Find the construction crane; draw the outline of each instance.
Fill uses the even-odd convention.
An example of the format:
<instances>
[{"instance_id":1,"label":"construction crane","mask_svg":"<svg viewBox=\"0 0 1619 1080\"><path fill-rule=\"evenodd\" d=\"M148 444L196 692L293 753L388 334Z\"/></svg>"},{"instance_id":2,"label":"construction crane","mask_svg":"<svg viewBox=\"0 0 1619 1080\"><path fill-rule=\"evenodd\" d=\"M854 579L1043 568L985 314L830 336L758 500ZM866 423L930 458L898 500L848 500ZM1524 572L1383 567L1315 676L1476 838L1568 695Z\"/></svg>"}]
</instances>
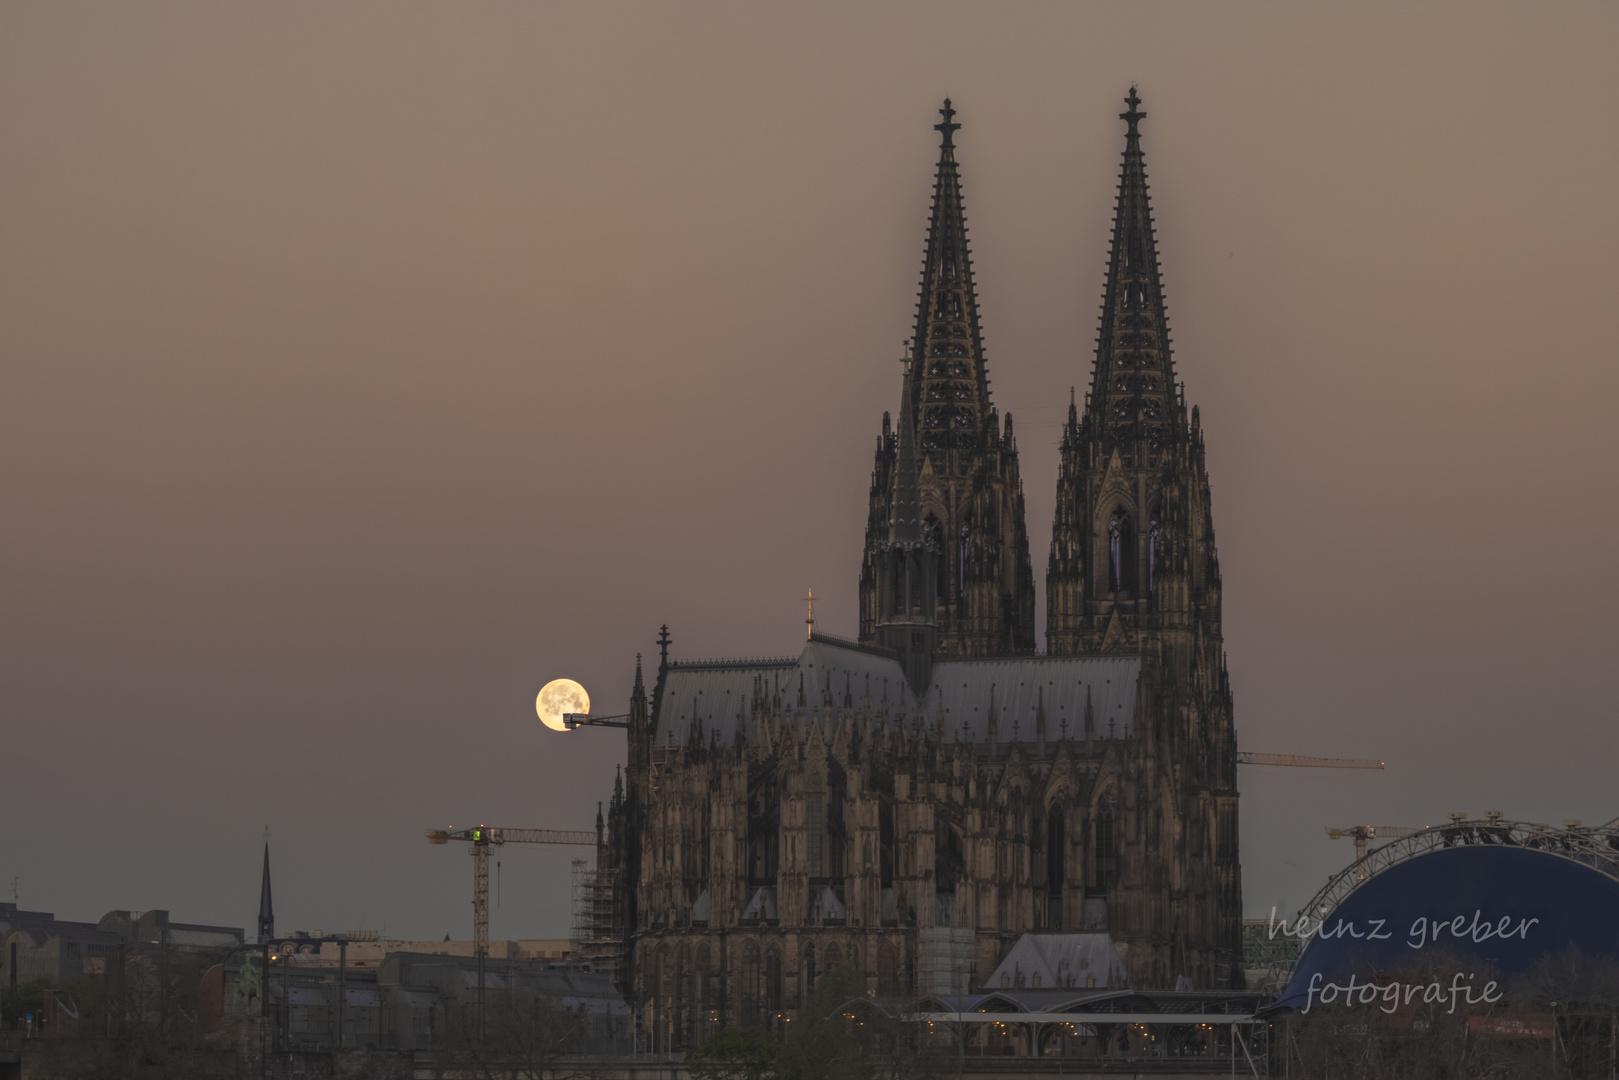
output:
<instances>
[{"instance_id":1,"label":"construction crane","mask_svg":"<svg viewBox=\"0 0 1619 1080\"><path fill-rule=\"evenodd\" d=\"M1334 758L1238 751L1236 758L1238 764L1301 767L1374 769L1382 771L1385 767L1384 761L1372 759Z\"/></svg>"},{"instance_id":2,"label":"construction crane","mask_svg":"<svg viewBox=\"0 0 1619 1080\"><path fill-rule=\"evenodd\" d=\"M582 726L592 726L622 728L628 729L629 713L606 716L593 716L587 713L563 713L564 728L569 731Z\"/></svg>"},{"instance_id":3,"label":"construction crane","mask_svg":"<svg viewBox=\"0 0 1619 1080\"><path fill-rule=\"evenodd\" d=\"M472 845L474 868L473 898L475 955L481 958L488 952L488 866L490 845L502 845L507 842L524 843L596 846L599 838L595 831L493 827L481 826L461 829L427 829L427 837L432 844L445 844L452 840L468 842Z\"/></svg>"},{"instance_id":4,"label":"construction crane","mask_svg":"<svg viewBox=\"0 0 1619 1080\"><path fill-rule=\"evenodd\" d=\"M1352 837L1355 842L1356 860L1357 864L1366 858L1369 839L1395 839L1424 831L1425 827L1387 826L1376 826L1360 825L1343 828L1326 827L1328 838L1336 838ZM1364 869L1357 871L1360 880L1364 880L1366 875Z\"/></svg>"}]
</instances>

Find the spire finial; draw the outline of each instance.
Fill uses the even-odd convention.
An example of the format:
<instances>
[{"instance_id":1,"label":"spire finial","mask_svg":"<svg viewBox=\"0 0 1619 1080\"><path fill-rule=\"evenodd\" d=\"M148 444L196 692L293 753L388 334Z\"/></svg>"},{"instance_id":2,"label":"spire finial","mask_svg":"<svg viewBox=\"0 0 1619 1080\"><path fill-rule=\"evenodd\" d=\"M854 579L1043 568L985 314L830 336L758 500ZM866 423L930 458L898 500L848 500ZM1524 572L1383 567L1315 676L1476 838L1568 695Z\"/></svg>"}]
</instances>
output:
<instances>
[{"instance_id":1,"label":"spire finial","mask_svg":"<svg viewBox=\"0 0 1619 1080\"><path fill-rule=\"evenodd\" d=\"M941 132L943 139L941 145L941 149L953 149L953 133L962 126L952 121L956 111L952 107L950 99L946 97L943 108L939 110L944 119L940 124L934 126L935 130Z\"/></svg>"},{"instance_id":2,"label":"spire finial","mask_svg":"<svg viewBox=\"0 0 1619 1080\"><path fill-rule=\"evenodd\" d=\"M1137 110L1141 100L1138 96L1136 85L1132 84L1129 94L1125 100L1129 107L1128 112L1120 114L1120 118L1126 120L1129 125L1128 136L1133 138L1140 136L1136 125L1148 114Z\"/></svg>"}]
</instances>

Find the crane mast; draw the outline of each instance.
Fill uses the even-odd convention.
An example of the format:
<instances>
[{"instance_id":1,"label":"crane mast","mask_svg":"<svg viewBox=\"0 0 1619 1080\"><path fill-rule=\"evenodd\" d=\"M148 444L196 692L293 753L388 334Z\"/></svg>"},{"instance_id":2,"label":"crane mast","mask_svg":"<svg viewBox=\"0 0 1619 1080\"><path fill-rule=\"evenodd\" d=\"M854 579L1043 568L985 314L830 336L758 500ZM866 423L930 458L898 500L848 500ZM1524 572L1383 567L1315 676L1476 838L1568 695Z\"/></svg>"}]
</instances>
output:
<instances>
[{"instance_id":1,"label":"crane mast","mask_svg":"<svg viewBox=\"0 0 1619 1080\"><path fill-rule=\"evenodd\" d=\"M434 844L446 844L453 840L470 843L473 860L473 883L474 951L479 958L486 956L488 951L488 867L490 846L508 843L523 843L595 846L600 838L594 831L496 827L481 826L459 829L427 829L427 839Z\"/></svg>"}]
</instances>

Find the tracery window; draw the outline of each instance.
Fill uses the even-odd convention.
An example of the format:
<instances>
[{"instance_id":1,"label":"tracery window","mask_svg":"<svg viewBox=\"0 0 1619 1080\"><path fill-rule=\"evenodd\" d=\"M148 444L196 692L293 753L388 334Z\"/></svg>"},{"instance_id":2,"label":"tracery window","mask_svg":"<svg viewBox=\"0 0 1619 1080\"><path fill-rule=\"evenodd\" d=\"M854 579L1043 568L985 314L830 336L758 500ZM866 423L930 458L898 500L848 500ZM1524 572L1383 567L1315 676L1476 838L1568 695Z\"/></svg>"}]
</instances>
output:
<instances>
[{"instance_id":1,"label":"tracery window","mask_svg":"<svg viewBox=\"0 0 1619 1080\"><path fill-rule=\"evenodd\" d=\"M1147 590L1150 594L1154 587L1156 565L1159 555L1161 540L1159 520L1155 517L1149 523L1147 575Z\"/></svg>"},{"instance_id":2,"label":"tracery window","mask_svg":"<svg viewBox=\"0 0 1619 1080\"><path fill-rule=\"evenodd\" d=\"M1053 805L1049 811L1047 821L1047 908L1049 929L1058 930L1062 929L1062 900L1065 882L1065 858L1067 842L1064 809L1059 805Z\"/></svg>"},{"instance_id":3,"label":"tracery window","mask_svg":"<svg viewBox=\"0 0 1619 1080\"><path fill-rule=\"evenodd\" d=\"M779 950L772 948L768 954L765 965L765 989L766 1007L770 1013L776 1014L781 1011L783 1002L782 985L782 960Z\"/></svg>"},{"instance_id":4,"label":"tracery window","mask_svg":"<svg viewBox=\"0 0 1619 1080\"><path fill-rule=\"evenodd\" d=\"M1110 591L1117 593L1129 593L1133 591L1136 578L1136 540L1128 512L1121 507L1115 510L1108 528L1110 579Z\"/></svg>"},{"instance_id":5,"label":"tracery window","mask_svg":"<svg viewBox=\"0 0 1619 1080\"><path fill-rule=\"evenodd\" d=\"M889 888L894 884L895 838L893 804L890 797L885 795L879 800L878 813L879 867L879 883L882 888Z\"/></svg>"},{"instance_id":6,"label":"tracery window","mask_svg":"<svg viewBox=\"0 0 1619 1080\"><path fill-rule=\"evenodd\" d=\"M942 603L947 595L948 569L945 549L948 541L937 518L930 514L925 520L923 526L924 548L933 556L935 576L935 604ZM932 615L930 611L924 615Z\"/></svg>"},{"instance_id":7,"label":"tracery window","mask_svg":"<svg viewBox=\"0 0 1619 1080\"><path fill-rule=\"evenodd\" d=\"M964 595L970 535L970 525L969 521L963 521L960 530L958 546L957 571L958 583L958 596Z\"/></svg>"},{"instance_id":8,"label":"tracery window","mask_svg":"<svg viewBox=\"0 0 1619 1080\"><path fill-rule=\"evenodd\" d=\"M823 861L825 830L825 793L821 786L819 777L814 777L813 787L807 788L804 796L805 808L806 867L809 876L813 878L824 877L826 872Z\"/></svg>"},{"instance_id":9,"label":"tracery window","mask_svg":"<svg viewBox=\"0 0 1619 1080\"><path fill-rule=\"evenodd\" d=\"M1111 890L1117 879L1117 857L1115 811L1113 803L1109 800L1101 804L1097 811L1094 827L1094 876L1096 888L1101 891Z\"/></svg>"},{"instance_id":10,"label":"tracery window","mask_svg":"<svg viewBox=\"0 0 1619 1080\"><path fill-rule=\"evenodd\" d=\"M896 996L901 992L896 951L892 944L885 941L878 945L877 968L878 994L885 996Z\"/></svg>"}]
</instances>

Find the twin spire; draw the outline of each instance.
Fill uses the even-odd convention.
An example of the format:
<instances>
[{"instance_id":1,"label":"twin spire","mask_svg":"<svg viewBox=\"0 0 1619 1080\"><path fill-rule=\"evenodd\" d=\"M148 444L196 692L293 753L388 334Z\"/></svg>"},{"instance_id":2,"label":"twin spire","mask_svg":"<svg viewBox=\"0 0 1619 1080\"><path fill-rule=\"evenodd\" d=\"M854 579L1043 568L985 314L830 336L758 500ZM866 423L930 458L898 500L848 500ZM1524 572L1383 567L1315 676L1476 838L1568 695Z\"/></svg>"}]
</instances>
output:
<instances>
[{"instance_id":1,"label":"twin spire","mask_svg":"<svg viewBox=\"0 0 1619 1080\"><path fill-rule=\"evenodd\" d=\"M1086 408L1086 419L1111 442L1124 442L1141 436L1156 444L1166 438L1180 412L1139 125L1146 115L1133 85L1121 117L1127 125L1093 381ZM945 100L940 124L941 144L907 389L919 452L936 460L942 451L976 446L993 411L966 231L966 220L953 138L959 128L950 99Z\"/></svg>"},{"instance_id":2,"label":"twin spire","mask_svg":"<svg viewBox=\"0 0 1619 1080\"><path fill-rule=\"evenodd\" d=\"M1086 408L1086 423L1114 446L1140 439L1156 445L1169 437L1171 421L1185 422L1178 403L1165 306L1139 128L1146 113L1139 110L1140 100L1133 85L1126 100L1128 110L1119 116L1128 124L1092 385Z\"/></svg>"},{"instance_id":3,"label":"twin spire","mask_svg":"<svg viewBox=\"0 0 1619 1080\"><path fill-rule=\"evenodd\" d=\"M960 179L954 154L953 135L962 126L954 121L955 110L946 98L941 123L934 126L942 137L917 313L909 394L915 417L920 452L935 458L952 449L966 449L977 444L990 411L989 388L971 267Z\"/></svg>"}]
</instances>

